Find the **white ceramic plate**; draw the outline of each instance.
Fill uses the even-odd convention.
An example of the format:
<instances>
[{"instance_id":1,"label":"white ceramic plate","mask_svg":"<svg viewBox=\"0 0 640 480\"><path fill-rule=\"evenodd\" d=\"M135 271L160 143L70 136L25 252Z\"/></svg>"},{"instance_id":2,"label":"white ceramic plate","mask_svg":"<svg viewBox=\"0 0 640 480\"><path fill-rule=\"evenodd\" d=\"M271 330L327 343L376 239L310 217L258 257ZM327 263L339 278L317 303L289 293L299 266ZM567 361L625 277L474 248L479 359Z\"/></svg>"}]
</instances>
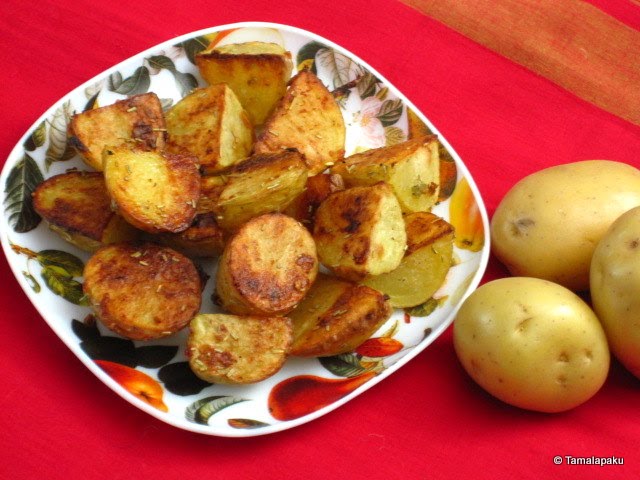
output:
<instances>
[{"instance_id":1,"label":"white ceramic plate","mask_svg":"<svg viewBox=\"0 0 640 480\"><path fill-rule=\"evenodd\" d=\"M311 67L331 90L358 79L357 85L339 98L347 126L346 154L404 140L408 135L408 110L412 110L428 129L438 135L436 128L395 88L366 63L330 41L308 32L287 26L252 22L211 28L170 40L116 65L63 97L35 122L9 156L0 177L4 192L0 227L2 246L17 280L50 327L95 375L129 402L153 416L179 428L211 435L238 437L260 435L288 429L324 415L386 378L422 351L450 325L462 300L477 286L487 265L489 247L487 239L477 251L455 247L456 263L437 295L438 307L426 316L399 311L372 337L386 337L387 347L368 350L368 357L356 352L324 359L289 359L277 375L251 386L208 385L197 380L189 370L184 357L185 331L162 341L141 343L122 339L98 325L83 322L91 312L81 299L82 266L89 256L50 231L33 211L29 195L41 180L74 167L88 169L67 145L66 128L71 114L98 105L102 106L143 91L154 91L168 107L197 85L205 85L193 63L193 55L213 40L221 44L258 40L280 43L293 54L295 68ZM456 195L466 196L468 212L454 225L461 231L468 228L474 215L481 234L488 231L487 215L480 195L466 167L445 140L439 136L457 166ZM214 285L211 277L203 294L202 312L216 311L210 297ZM452 198L444 199L433 211L451 222ZM200 264L213 277L214 261ZM281 413L276 419L271 406Z\"/></svg>"}]
</instances>

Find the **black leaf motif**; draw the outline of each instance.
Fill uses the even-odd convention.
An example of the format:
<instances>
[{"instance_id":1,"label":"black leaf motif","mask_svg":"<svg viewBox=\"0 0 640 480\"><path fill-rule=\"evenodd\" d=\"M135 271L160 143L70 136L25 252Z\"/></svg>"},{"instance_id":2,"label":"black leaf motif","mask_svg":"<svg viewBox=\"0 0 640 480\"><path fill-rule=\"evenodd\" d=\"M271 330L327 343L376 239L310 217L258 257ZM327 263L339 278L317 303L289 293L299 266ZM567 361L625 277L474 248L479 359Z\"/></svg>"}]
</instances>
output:
<instances>
[{"instance_id":1,"label":"black leaf motif","mask_svg":"<svg viewBox=\"0 0 640 480\"><path fill-rule=\"evenodd\" d=\"M158 373L158 379L163 382L167 390L177 395L183 396L194 395L199 393L211 384L204 381L195 375L189 366L188 362L177 362L168 364L161 368Z\"/></svg>"},{"instance_id":2,"label":"black leaf motif","mask_svg":"<svg viewBox=\"0 0 640 480\"><path fill-rule=\"evenodd\" d=\"M17 233L24 233L34 229L39 225L41 218L36 212L33 207L32 194L38 184L44 180L43 175L38 166L31 156L26 153L23 157L12 169L7 178L5 186L5 207L9 214L9 223Z\"/></svg>"}]
</instances>

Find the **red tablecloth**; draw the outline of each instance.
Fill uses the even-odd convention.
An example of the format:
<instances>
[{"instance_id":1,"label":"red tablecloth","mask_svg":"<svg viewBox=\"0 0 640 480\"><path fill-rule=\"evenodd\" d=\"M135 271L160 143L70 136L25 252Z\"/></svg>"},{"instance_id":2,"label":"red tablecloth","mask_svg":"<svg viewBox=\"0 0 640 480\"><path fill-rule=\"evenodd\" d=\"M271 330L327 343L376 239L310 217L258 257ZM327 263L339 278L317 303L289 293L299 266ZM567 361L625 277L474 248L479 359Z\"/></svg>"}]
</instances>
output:
<instances>
[{"instance_id":1,"label":"red tablecloth","mask_svg":"<svg viewBox=\"0 0 640 480\"><path fill-rule=\"evenodd\" d=\"M3 257L0 261L1 370L0 411L0 477L5 479L192 478L368 478L464 478L493 479L634 478L640 470L640 424L637 416L640 382L614 362L606 385L593 399L572 411L554 415L535 414L510 407L485 394L460 368L452 347L451 330L394 375L332 413L303 426L274 435L244 439L227 439L190 433L162 423L125 402L88 371L51 331L18 287ZM430 118L466 162L483 195L490 215L510 186L525 175L548 165L595 158L620 160L640 168L640 128L592 106L547 81L395 0L303 2L296 0L179 1L100 2L57 0L0 2L0 117L0 163L42 112L73 88L114 64L160 42L205 27L247 20L273 21L307 29L332 40L363 58L410 98L425 115ZM553 464L555 456L623 456L625 465L600 467ZM640 8L624 0L595 3L635 28L640 28ZM492 259L485 280L506 274Z\"/></svg>"}]
</instances>

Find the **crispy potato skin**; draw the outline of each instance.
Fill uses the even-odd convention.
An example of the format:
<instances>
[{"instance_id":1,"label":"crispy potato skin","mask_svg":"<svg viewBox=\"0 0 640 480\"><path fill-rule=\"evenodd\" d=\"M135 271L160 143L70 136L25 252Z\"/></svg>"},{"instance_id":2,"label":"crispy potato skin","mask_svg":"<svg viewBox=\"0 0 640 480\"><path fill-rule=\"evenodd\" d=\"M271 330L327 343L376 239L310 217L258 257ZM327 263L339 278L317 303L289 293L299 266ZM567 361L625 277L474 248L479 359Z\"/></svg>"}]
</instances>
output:
<instances>
[{"instance_id":1,"label":"crispy potato skin","mask_svg":"<svg viewBox=\"0 0 640 480\"><path fill-rule=\"evenodd\" d=\"M315 244L309 232L296 220L279 213L271 213L254 218L241 227L228 242L220 259L217 273L216 294L221 306L228 312L240 315L283 315L292 310L304 296L315 280L318 269L318 263Z\"/></svg>"},{"instance_id":2,"label":"crispy potato skin","mask_svg":"<svg viewBox=\"0 0 640 480\"><path fill-rule=\"evenodd\" d=\"M284 209L283 213L294 218L299 221L311 231L313 231L315 213L320 204L333 192L344 190L344 182L339 174L319 174L308 178L303 192L299 195Z\"/></svg>"},{"instance_id":3,"label":"crispy potato skin","mask_svg":"<svg viewBox=\"0 0 640 480\"><path fill-rule=\"evenodd\" d=\"M389 185L384 182L372 186L356 187L333 193L321 204L316 213L313 235L316 242L320 261L337 275L345 279L357 281L362 279L367 275L375 275L388 272L396 268L402 259L406 245L406 232L399 204Z\"/></svg>"},{"instance_id":4,"label":"crispy potato skin","mask_svg":"<svg viewBox=\"0 0 640 480\"><path fill-rule=\"evenodd\" d=\"M150 150L156 149L160 150L164 148L166 135L164 117L161 104L156 94L152 92L133 96L127 99L117 101L113 104L73 115L69 125L70 142L88 165L99 171L103 170L102 159L102 152L105 147L113 147L129 142Z\"/></svg>"},{"instance_id":5,"label":"crispy potato skin","mask_svg":"<svg viewBox=\"0 0 640 480\"><path fill-rule=\"evenodd\" d=\"M232 89L247 112L253 125L261 125L271 113L279 100L285 93L287 84L292 72L291 54L278 45L259 42L250 42L243 44L229 45L202 52L196 55L196 64L203 78L210 84L226 83Z\"/></svg>"},{"instance_id":6,"label":"crispy potato skin","mask_svg":"<svg viewBox=\"0 0 640 480\"><path fill-rule=\"evenodd\" d=\"M107 328L124 337L136 340L145 340L164 337L175 333L187 325L199 310L201 301L201 280L193 263L187 258L174 250L149 243L137 245L125 243L109 245L101 248L86 263L84 273L84 290L97 316Z\"/></svg>"},{"instance_id":7,"label":"crispy potato skin","mask_svg":"<svg viewBox=\"0 0 640 480\"><path fill-rule=\"evenodd\" d=\"M223 251L227 236L215 220L215 215L210 213L206 214L197 215L192 225L182 232L176 233L165 233L154 236L160 243L176 250L191 258L204 257L218 257Z\"/></svg>"},{"instance_id":8,"label":"crispy potato skin","mask_svg":"<svg viewBox=\"0 0 640 480\"><path fill-rule=\"evenodd\" d=\"M291 79L288 90L266 123L254 146L254 153L277 152L286 148L295 148L303 154L310 170L310 175L318 174L343 157L345 150L346 129L340 108L335 99L316 75L307 70L303 70Z\"/></svg>"},{"instance_id":9,"label":"crispy potato skin","mask_svg":"<svg viewBox=\"0 0 640 480\"><path fill-rule=\"evenodd\" d=\"M197 161L194 157L142 150L125 145L111 149L104 149L104 173L108 192L118 211L130 224L148 233L175 232L183 231L191 225L196 214L197 202L200 196L200 178Z\"/></svg>"},{"instance_id":10,"label":"crispy potato skin","mask_svg":"<svg viewBox=\"0 0 640 480\"><path fill-rule=\"evenodd\" d=\"M186 353L192 371L200 378L211 383L230 384L246 384L259 382L271 376L281 369L287 357L292 340L292 330L291 321L285 317L268 317L240 316L220 314L202 314L195 317L190 324L190 334L187 341Z\"/></svg>"},{"instance_id":11,"label":"crispy potato skin","mask_svg":"<svg viewBox=\"0 0 640 480\"><path fill-rule=\"evenodd\" d=\"M360 285L319 273L317 280L305 298L289 315L293 323L294 339L291 349L291 355L306 357L331 356L349 352L354 350L367 339L391 317L392 309L387 296L365 285Z\"/></svg>"},{"instance_id":12,"label":"crispy potato skin","mask_svg":"<svg viewBox=\"0 0 640 480\"><path fill-rule=\"evenodd\" d=\"M167 143L166 150L171 153L192 155L198 158L202 170L209 174L223 169L248 156L253 146L253 128L246 112L233 92L226 84L218 84L195 90L175 104L165 115L167 128Z\"/></svg>"}]
</instances>

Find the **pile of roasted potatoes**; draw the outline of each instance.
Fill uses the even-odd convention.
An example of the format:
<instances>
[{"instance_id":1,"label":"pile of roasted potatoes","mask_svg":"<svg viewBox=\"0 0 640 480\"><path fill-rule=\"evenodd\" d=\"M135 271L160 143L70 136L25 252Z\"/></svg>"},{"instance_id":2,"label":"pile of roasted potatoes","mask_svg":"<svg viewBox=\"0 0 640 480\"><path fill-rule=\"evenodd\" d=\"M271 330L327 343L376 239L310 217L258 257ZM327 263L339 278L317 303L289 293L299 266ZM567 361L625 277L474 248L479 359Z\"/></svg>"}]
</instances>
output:
<instances>
[{"instance_id":1,"label":"pile of roasted potatoes","mask_svg":"<svg viewBox=\"0 0 640 480\"><path fill-rule=\"evenodd\" d=\"M330 356L352 351L379 329L396 308L414 307L430 299L443 283L453 261L454 227L430 211L440 197L439 141L433 135L414 135L402 143L345 156L346 130L342 112L332 92L309 70L294 71L290 53L276 44L251 42L208 49L198 54L197 65L208 86L196 89L165 111L155 93L141 94L74 115L69 125L69 140L91 171L71 170L43 181L34 192L34 205L51 229L76 246L92 253L84 271L84 292L99 321L115 333L135 341L157 339L189 328L186 351L193 372L208 382L240 384L258 382L278 372L289 355L309 357ZM218 258L213 299L224 314L200 314L203 288L203 273L193 260L202 257Z\"/></svg>"}]
</instances>

